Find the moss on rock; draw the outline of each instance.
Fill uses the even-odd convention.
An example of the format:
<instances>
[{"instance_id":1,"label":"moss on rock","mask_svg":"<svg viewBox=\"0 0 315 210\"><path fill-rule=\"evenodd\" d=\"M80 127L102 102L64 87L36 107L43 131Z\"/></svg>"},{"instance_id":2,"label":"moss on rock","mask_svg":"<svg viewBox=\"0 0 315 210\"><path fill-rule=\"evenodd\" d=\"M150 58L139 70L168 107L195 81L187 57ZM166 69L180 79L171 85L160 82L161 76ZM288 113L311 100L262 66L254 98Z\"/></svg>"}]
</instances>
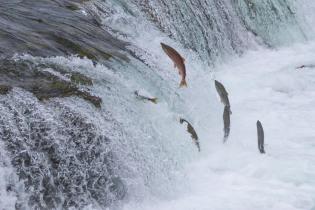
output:
<instances>
[{"instance_id":1,"label":"moss on rock","mask_svg":"<svg viewBox=\"0 0 315 210\"><path fill-rule=\"evenodd\" d=\"M75 11L80 10L79 6L75 4L71 3L71 4L66 5L66 8L70 10Z\"/></svg>"},{"instance_id":2,"label":"moss on rock","mask_svg":"<svg viewBox=\"0 0 315 210\"><path fill-rule=\"evenodd\" d=\"M102 99L100 97L91 95L90 93L84 91L81 91L77 92L77 95L82 98L86 100L87 101L88 101L94 105L95 107L100 108L102 103Z\"/></svg>"},{"instance_id":3,"label":"moss on rock","mask_svg":"<svg viewBox=\"0 0 315 210\"><path fill-rule=\"evenodd\" d=\"M89 86L93 85L92 79L91 79L88 77L80 73L76 72L74 74L73 72L70 78L72 80L70 81L76 84L84 85L88 85Z\"/></svg>"},{"instance_id":4,"label":"moss on rock","mask_svg":"<svg viewBox=\"0 0 315 210\"><path fill-rule=\"evenodd\" d=\"M47 100L51 98L58 97L67 97L76 96L81 98L92 103L95 107L99 108L101 107L102 99L96 96L91 95L89 92L80 90L69 82L61 80L55 80L50 82L47 86L41 87L37 87L31 91L39 100Z\"/></svg>"},{"instance_id":5,"label":"moss on rock","mask_svg":"<svg viewBox=\"0 0 315 210\"><path fill-rule=\"evenodd\" d=\"M76 96L81 98L91 103L96 107L101 107L102 99L96 96L91 95L89 92L80 90L78 84L92 85L92 80L89 78L79 73L73 73L71 77L71 81L64 80L53 74L47 71L43 71L43 69L47 68L47 65L42 65L34 64L29 61L22 61L2 60L0 63L0 72L0 84L9 84L13 87L19 87L31 92L40 100L47 100L51 98L58 97L67 97ZM11 88L11 86L5 85L0 85L0 94L6 94ZM59 69L63 73L67 72Z\"/></svg>"},{"instance_id":6,"label":"moss on rock","mask_svg":"<svg viewBox=\"0 0 315 210\"><path fill-rule=\"evenodd\" d=\"M60 44L64 47L72 51L72 52L77 54L81 57L86 57L92 60L97 60L96 56L94 55L86 49L85 49L79 45L65 38L59 36L55 36L55 41Z\"/></svg>"},{"instance_id":7,"label":"moss on rock","mask_svg":"<svg viewBox=\"0 0 315 210\"><path fill-rule=\"evenodd\" d=\"M111 54L101 51L90 48L89 49L74 42L66 38L60 36L56 36L56 34L54 37L56 42L73 53L78 55L78 56L82 58L85 57L93 61L93 63L95 63L100 60L98 59L101 58L107 60L111 58L112 56Z\"/></svg>"}]
</instances>

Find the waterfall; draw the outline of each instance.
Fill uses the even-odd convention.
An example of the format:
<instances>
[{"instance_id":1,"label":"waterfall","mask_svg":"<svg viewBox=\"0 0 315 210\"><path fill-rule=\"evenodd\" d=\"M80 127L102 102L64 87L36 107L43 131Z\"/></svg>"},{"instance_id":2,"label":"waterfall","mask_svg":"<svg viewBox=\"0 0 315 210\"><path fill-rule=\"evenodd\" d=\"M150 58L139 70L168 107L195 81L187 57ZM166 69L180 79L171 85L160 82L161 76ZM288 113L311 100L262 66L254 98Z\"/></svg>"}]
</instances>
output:
<instances>
[{"instance_id":1,"label":"waterfall","mask_svg":"<svg viewBox=\"0 0 315 210\"><path fill-rule=\"evenodd\" d=\"M122 209L127 202L135 202L178 197L178 192L189 188L183 171L186 166L221 145L216 138L221 135L220 107L216 101L212 83L216 66L229 60L237 58L250 50L288 46L294 42L304 42L314 37L308 27L314 22L311 11L315 3L305 0L302 5L292 0L95 0L88 1L60 0L0 1L0 147L0 205L5 209ZM178 89L179 77L171 62L161 50L160 41L175 47L186 60L188 89ZM202 154L198 153L184 127L178 122L182 116L193 124L201 140ZM158 98L158 104L138 100L134 93L137 90L146 95Z\"/></svg>"}]
</instances>

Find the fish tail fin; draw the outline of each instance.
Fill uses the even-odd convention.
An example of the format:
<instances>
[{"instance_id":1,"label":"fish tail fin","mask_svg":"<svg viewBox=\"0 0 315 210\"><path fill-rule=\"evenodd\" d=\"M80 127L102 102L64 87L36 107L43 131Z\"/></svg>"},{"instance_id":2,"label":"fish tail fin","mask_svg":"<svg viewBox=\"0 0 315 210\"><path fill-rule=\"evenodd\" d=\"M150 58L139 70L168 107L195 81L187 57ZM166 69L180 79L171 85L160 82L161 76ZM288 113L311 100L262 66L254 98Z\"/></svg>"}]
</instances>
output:
<instances>
[{"instance_id":1,"label":"fish tail fin","mask_svg":"<svg viewBox=\"0 0 315 210\"><path fill-rule=\"evenodd\" d=\"M223 144L225 144L227 142L228 138L229 137L225 136L223 138Z\"/></svg>"},{"instance_id":2,"label":"fish tail fin","mask_svg":"<svg viewBox=\"0 0 315 210\"><path fill-rule=\"evenodd\" d=\"M187 87L187 84L185 79L182 79L180 83L180 87Z\"/></svg>"},{"instance_id":3,"label":"fish tail fin","mask_svg":"<svg viewBox=\"0 0 315 210\"><path fill-rule=\"evenodd\" d=\"M264 148L261 148L260 146L259 150L261 154L265 154L265 152Z\"/></svg>"},{"instance_id":4,"label":"fish tail fin","mask_svg":"<svg viewBox=\"0 0 315 210\"><path fill-rule=\"evenodd\" d=\"M201 150L199 142L196 143L198 150L198 152L201 152Z\"/></svg>"},{"instance_id":5,"label":"fish tail fin","mask_svg":"<svg viewBox=\"0 0 315 210\"><path fill-rule=\"evenodd\" d=\"M150 101L155 104L157 104L158 98L152 98Z\"/></svg>"},{"instance_id":6,"label":"fish tail fin","mask_svg":"<svg viewBox=\"0 0 315 210\"><path fill-rule=\"evenodd\" d=\"M230 131L229 127L228 129L224 129L224 132L223 143L226 143L228 139Z\"/></svg>"}]
</instances>

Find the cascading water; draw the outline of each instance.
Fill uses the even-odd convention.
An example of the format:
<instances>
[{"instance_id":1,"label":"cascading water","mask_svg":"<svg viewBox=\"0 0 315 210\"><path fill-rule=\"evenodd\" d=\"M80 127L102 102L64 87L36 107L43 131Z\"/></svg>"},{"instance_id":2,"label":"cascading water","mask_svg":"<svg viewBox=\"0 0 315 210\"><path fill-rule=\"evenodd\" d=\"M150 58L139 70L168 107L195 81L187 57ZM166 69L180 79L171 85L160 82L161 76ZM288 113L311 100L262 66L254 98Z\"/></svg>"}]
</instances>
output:
<instances>
[{"instance_id":1,"label":"cascading water","mask_svg":"<svg viewBox=\"0 0 315 210\"><path fill-rule=\"evenodd\" d=\"M242 0L240 1L235 1L239 13L244 25L247 29L263 39L265 43L271 46L277 46L281 45L286 44L293 40L298 40L304 38L305 34L298 24L296 15L295 14L295 9L292 1L271 1L267 0L257 2ZM277 33L275 34L275 30Z\"/></svg>"},{"instance_id":2,"label":"cascading water","mask_svg":"<svg viewBox=\"0 0 315 210\"><path fill-rule=\"evenodd\" d=\"M315 5L309 0L303 0L303 6L292 0L278 1L262 0L175 0L98 0L84 1L76 0L10 1L0 0L0 141L0 208L5 209L184 209L250 209L258 207L266 209L273 195L266 196L267 204L259 206L256 202L264 202L264 193L275 192L266 190L257 192L251 186L261 187L265 184L269 188L286 185L286 192L297 189L292 185L301 185L301 193L288 195L297 198L286 206L281 206L277 209L301 209L315 205L315 200L310 193L314 192L315 183L302 180L314 178L313 166L308 165L314 158L314 146L304 152L308 157L302 177L293 178L281 171L283 161L279 162L275 182L264 182L270 173L260 175L263 169L272 171L266 165L278 158L267 157L261 169L253 167L257 161L263 161L253 152L248 152L251 139L243 135L250 114L242 121L241 97L237 98L240 75L245 75L243 69L230 73L226 70L235 64L249 68L257 66L253 61L261 55L246 55L248 50L289 46L293 42L303 42L313 38L312 32L309 28L315 19L310 12ZM222 145L221 104L215 99L214 78L223 78L235 89L231 90L234 131L230 145ZM164 42L176 48L186 60L188 89L178 89L179 78L170 61L161 49L160 42ZM197 131L201 145L201 153L195 148L185 127L178 122L181 117L192 123ZM138 100L134 94L136 90L158 98L158 105ZM230 205L221 201L229 198L228 190L234 191L241 184L246 185L240 196L235 196ZM272 58L282 58L265 51L267 61L276 62ZM258 195L246 204L241 205L254 191ZM248 91L256 88L252 81L247 81ZM293 155L290 160L300 170L297 159ZM284 51L281 55L294 57L293 53ZM275 89L283 92L281 82ZM283 203L285 194L280 194L279 200ZM244 54L244 59L238 62L238 56ZM214 196L209 207L208 197ZM276 148L281 144L269 143ZM228 179L234 174L236 180ZM275 69L283 66L268 66ZM283 80L282 75L275 78ZM204 190L203 184L209 188Z\"/></svg>"}]
</instances>

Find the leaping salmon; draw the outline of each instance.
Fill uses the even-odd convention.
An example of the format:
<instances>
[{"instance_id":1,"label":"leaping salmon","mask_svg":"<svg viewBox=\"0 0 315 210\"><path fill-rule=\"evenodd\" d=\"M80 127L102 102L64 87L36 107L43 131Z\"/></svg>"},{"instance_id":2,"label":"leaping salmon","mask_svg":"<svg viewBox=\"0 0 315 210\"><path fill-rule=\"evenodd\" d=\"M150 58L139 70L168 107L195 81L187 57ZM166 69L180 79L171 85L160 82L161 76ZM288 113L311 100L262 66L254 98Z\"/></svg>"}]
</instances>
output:
<instances>
[{"instance_id":1,"label":"leaping salmon","mask_svg":"<svg viewBox=\"0 0 315 210\"><path fill-rule=\"evenodd\" d=\"M315 65L313 64L309 64L311 65L302 65L298 67L295 68L297 69L310 68L315 68Z\"/></svg>"},{"instance_id":2,"label":"leaping salmon","mask_svg":"<svg viewBox=\"0 0 315 210\"><path fill-rule=\"evenodd\" d=\"M180 118L180 122L182 125L185 121L187 124L187 130L191 135L191 137L193 140L198 149L199 153L201 149L200 148L199 139L198 141L198 136L195 130L192 126L187 120Z\"/></svg>"},{"instance_id":3,"label":"leaping salmon","mask_svg":"<svg viewBox=\"0 0 315 210\"><path fill-rule=\"evenodd\" d=\"M180 75L181 77L180 87L187 87L186 79L186 75L185 60L176 50L169 46L163 43L161 43L161 46L163 50L170 58L174 63L174 67L176 68L177 66Z\"/></svg>"},{"instance_id":4,"label":"leaping salmon","mask_svg":"<svg viewBox=\"0 0 315 210\"><path fill-rule=\"evenodd\" d=\"M231 110L230 109L230 104L227 91L226 90L222 83L221 83L216 80L215 81L215 86L221 101L224 105L224 106L229 108L230 115L231 114L232 114Z\"/></svg>"},{"instance_id":5,"label":"leaping salmon","mask_svg":"<svg viewBox=\"0 0 315 210\"><path fill-rule=\"evenodd\" d=\"M223 114L224 130L224 135L223 142L224 144L227 140L229 136L230 132L230 107L226 106L225 106Z\"/></svg>"},{"instance_id":6,"label":"leaping salmon","mask_svg":"<svg viewBox=\"0 0 315 210\"><path fill-rule=\"evenodd\" d=\"M261 122L258 120L256 124L257 126L258 143L258 148L261 154L264 154L265 153L264 146L264 132Z\"/></svg>"},{"instance_id":7,"label":"leaping salmon","mask_svg":"<svg viewBox=\"0 0 315 210\"><path fill-rule=\"evenodd\" d=\"M150 98L145 96L139 95L138 91L136 91L134 92L137 97L138 98L142 100L147 100L155 104L157 104L157 98Z\"/></svg>"}]
</instances>

